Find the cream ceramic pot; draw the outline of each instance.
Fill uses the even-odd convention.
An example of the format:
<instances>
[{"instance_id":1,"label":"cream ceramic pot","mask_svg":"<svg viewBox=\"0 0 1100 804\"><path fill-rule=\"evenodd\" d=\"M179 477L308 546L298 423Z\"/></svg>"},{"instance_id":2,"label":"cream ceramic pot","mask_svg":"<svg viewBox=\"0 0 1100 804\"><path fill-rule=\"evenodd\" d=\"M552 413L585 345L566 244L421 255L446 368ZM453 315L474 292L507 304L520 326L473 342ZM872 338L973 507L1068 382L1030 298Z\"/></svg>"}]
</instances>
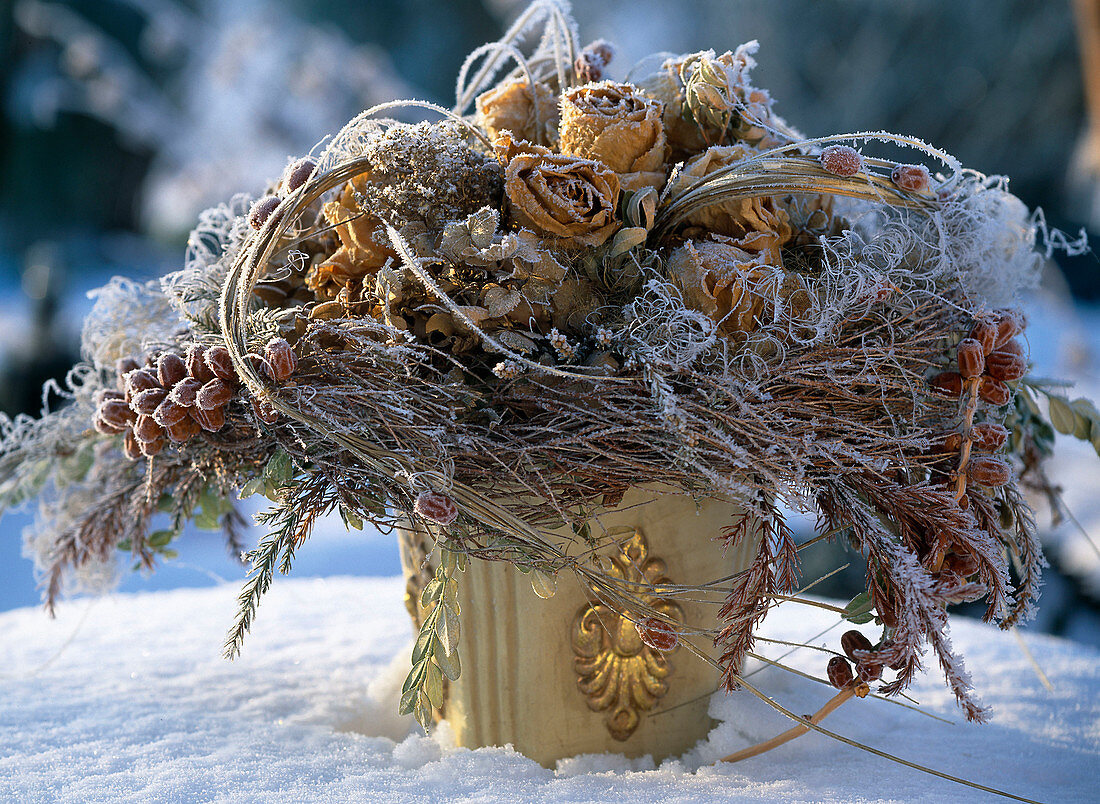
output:
<instances>
[{"instance_id":1,"label":"cream ceramic pot","mask_svg":"<svg viewBox=\"0 0 1100 804\"><path fill-rule=\"evenodd\" d=\"M599 603L571 576L562 578L553 597L544 600L534 593L529 577L507 563L473 560L458 580L462 622L459 650L463 668L459 681L448 684L442 715L450 724L458 744L469 748L507 744L544 765L581 753L612 752L634 757L649 754L656 761L688 751L713 725L707 714L710 695L719 687L718 670L683 645L665 654L642 643L634 624ZM756 550L751 541L726 551L717 536L741 511L736 506L718 501L695 502L690 497L631 490L618 507L600 514L598 525L623 537L604 552L612 572L631 582L701 584L723 578L748 566ZM405 530L400 535L410 614L417 620L419 591L426 579L423 557L430 551L430 538ZM711 594L710 601L654 599L648 601L664 615L691 628L712 627L719 597ZM694 646L714 659L718 654L708 637L688 637Z\"/></svg>"}]
</instances>

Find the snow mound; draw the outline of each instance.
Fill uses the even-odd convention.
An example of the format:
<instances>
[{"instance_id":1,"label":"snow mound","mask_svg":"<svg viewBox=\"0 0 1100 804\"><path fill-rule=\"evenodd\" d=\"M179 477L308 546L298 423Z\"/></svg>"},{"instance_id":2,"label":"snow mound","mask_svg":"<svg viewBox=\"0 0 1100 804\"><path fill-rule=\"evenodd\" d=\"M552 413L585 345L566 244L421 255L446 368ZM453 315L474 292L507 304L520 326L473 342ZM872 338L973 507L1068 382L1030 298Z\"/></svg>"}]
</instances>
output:
<instances>
[{"instance_id":1,"label":"snow mound","mask_svg":"<svg viewBox=\"0 0 1100 804\"><path fill-rule=\"evenodd\" d=\"M814 733L738 765L707 765L715 759L787 728L788 723L749 695L715 696L710 711L721 722L707 739L682 758L661 763L609 755L574 757L550 771L508 748L456 749L445 726L427 738L394 712L411 642L401 579L280 579L269 593L242 658L232 664L220 658L221 640L232 616L236 587L120 595L68 603L54 622L34 608L0 614L0 681L0 800L26 802L435 802L439 801L608 802L994 801L994 797L910 770ZM1047 692L1015 638L973 622L956 620L953 636L973 669L978 690L995 709L992 725L970 726L961 721L939 676L930 672L910 690L927 711L951 720L951 725L872 698L848 703L823 723L827 728L907 759L1028 797L1063 802L1096 800L1096 770L1100 762L1100 655L1091 649L1047 637L1024 638L1055 687ZM765 666L751 680L797 713L814 711L830 696L828 688ZM837 619L827 611L788 604L769 615L763 634L807 641ZM785 661L820 675L823 654L801 649ZM813 642L835 646L843 627ZM760 644L773 657L787 649Z\"/></svg>"}]
</instances>

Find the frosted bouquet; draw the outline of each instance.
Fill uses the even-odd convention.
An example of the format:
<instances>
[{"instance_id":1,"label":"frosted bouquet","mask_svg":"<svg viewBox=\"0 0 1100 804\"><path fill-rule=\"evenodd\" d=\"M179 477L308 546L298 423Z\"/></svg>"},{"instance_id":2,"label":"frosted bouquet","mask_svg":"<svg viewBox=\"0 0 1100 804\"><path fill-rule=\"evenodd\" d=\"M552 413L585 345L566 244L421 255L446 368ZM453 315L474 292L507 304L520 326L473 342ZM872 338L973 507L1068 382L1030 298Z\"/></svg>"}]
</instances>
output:
<instances>
[{"instance_id":1,"label":"frosted bouquet","mask_svg":"<svg viewBox=\"0 0 1100 804\"><path fill-rule=\"evenodd\" d=\"M799 596L799 551L782 511L816 511L822 539L844 539L867 560L867 590L843 612L852 621L881 624L878 641L848 639L827 669L834 685L862 694L879 678L886 696L906 689L929 646L968 719L985 717L946 635L948 606L982 599L986 618L1007 628L1031 613L1043 560L1023 488L1049 489L1041 469L1057 429L1096 440L1100 415L1030 379L1018 294L1034 285L1048 233L1000 179L966 170L948 154L908 137L879 132L807 138L786 124L751 78L756 45L646 60L620 81L606 79L614 49L602 40L582 48L560 4L532 5L503 40L475 51L460 72L453 110L410 100L370 108L255 198L243 195L205 213L191 236L183 269L148 285L117 278L100 291L83 333L83 361L71 371L59 406L38 419L5 420L0 455L0 503L7 506L40 496L39 520L28 537L51 609L71 574L81 583L110 572L120 548L145 568L170 555L187 520L223 529L234 551L241 536L233 498L261 492L272 501L225 652L235 654L275 573L288 571L317 517L338 510L349 527L410 525L431 535L436 569L421 598L428 609L401 705L427 723L446 676L458 677L456 586L468 561L509 561L547 596L561 577L575 575L604 605L630 618L654 651L713 640L726 688L738 688L755 629L773 604ZM706 585L660 588L662 598L720 593L709 628L686 633L594 556L619 536L599 527L599 514L632 488L655 484L671 493L738 501L750 514L703 538L755 544L752 568ZM438 122L402 123L385 115L425 108ZM871 155L883 147L910 152L906 163Z\"/></svg>"}]
</instances>

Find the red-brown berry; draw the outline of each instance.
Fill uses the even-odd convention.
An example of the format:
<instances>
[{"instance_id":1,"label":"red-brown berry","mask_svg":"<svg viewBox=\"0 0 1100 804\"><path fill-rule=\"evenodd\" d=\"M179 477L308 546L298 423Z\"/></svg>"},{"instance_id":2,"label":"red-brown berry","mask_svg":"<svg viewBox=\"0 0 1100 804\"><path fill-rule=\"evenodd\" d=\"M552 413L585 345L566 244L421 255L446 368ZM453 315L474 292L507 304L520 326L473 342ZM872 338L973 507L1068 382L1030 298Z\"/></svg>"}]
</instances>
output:
<instances>
[{"instance_id":1,"label":"red-brown berry","mask_svg":"<svg viewBox=\"0 0 1100 804\"><path fill-rule=\"evenodd\" d=\"M253 410L257 417L262 422L269 425L274 424L278 421L279 416L279 412L274 406L267 402L260 402L253 398L252 402Z\"/></svg>"},{"instance_id":2,"label":"red-brown berry","mask_svg":"<svg viewBox=\"0 0 1100 804\"><path fill-rule=\"evenodd\" d=\"M136 460L142 457L141 444L136 438L132 430L128 430L125 435L123 443L123 452L126 457L131 460Z\"/></svg>"},{"instance_id":3,"label":"red-brown berry","mask_svg":"<svg viewBox=\"0 0 1100 804\"><path fill-rule=\"evenodd\" d=\"M173 401L185 407L191 407L195 405L197 393L202 387L202 383L198 380L191 377L186 377L175 385L168 397Z\"/></svg>"},{"instance_id":4,"label":"red-brown berry","mask_svg":"<svg viewBox=\"0 0 1100 804\"><path fill-rule=\"evenodd\" d=\"M675 649L679 643L679 635L673 627L658 617L648 617L636 624L636 629L642 641L649 647L661 652L669 652Z\"/></svg>"},{"instance_id":5,"label":"red-brown berry","mask_svg":"<svg viewBox=\"0 0 1100 804\"><path fill-rule=\"evenodd\" d=\"M101 411L97 411L93 418L93 427L99 433L105 435L117 435L126 432L127 428L115 425L106 420L103 416Z\"/></svg>"},{"instance_id":6,"label":"red-brown berry","mask_svg":"<svg viewBox=\"0 0 1100 804\"><path fill-rule=\"evenodd\" d=\"M147 369L140 369L129 372L126 376L127 393L132 398L142 391L158 388L161 388L157 376Z\"/></svg>"},{"instance_id":7,"label":"red-brown berry","mask_svg":"<svg viewBox=\"0 0 1100 804\"><path fill-rule=\"evenodd\" d=\"M960 374L965 380L981 375L986 367L981 343L975 339L967 338L959 343L957 349L957 358Z\"/></svg>"},{"instance_id":8,"label":"red-brown berry","mask_svg":"<svg viewBox=\"0 0 1100 804\"><path fill-rule=\"evenodd\" d=\"M290 344L284 338L272 338L267 344L265 350L265 357L272 381L280 382L284 381L290 377L297 368L298 363L297 358Z\"/></svg>"},{"instance_id":9,"label":"red-brown berry","mask_svg":"<svg viewBox=\"0 0 1100 804\"><path fill-rule=\"evenodd\" d=\"M863 160L861 154L855 149L846 145L834 144L824 148L820 156L820 163L826 172L843 177L850 177L859 173L863 168Z\"/></svg>"},{"instance_id":10,"label":"red-brown berry","mask_svg":"<svg viewBox=\"0 0 1100 804\"><path fill-rule=\"evenodd\" d=\"M995 379L1007 382L1018 380L1027 373L1027 361L1025 357L1012 351L1006 351L1002 348L996 350L988 356L986 369L989 375ZM1016 343L1016 341L1010 341L1006 345Z\"/></svg>"},{"instance_id":11,"label":"red-brown berry","mask_svg":"<svg viewBox=\"0 0 1100 804\"><path fill-rule=\"evenodd\" d=\"M215 346L206 351L205 362L214 376L226 382L235 384L238 379L228 349L223 346Z\"/></svg>"},{"instance_id":12,"label":"red-brown berry","mask_svg":"<svg viewBox=\"0 0 1100 804\"><path fill-rule=\"evenodd\" d=\"M138 441L138 446L141 454L147 457L153 457L161 452L166 442L164 437L159 437L150 441Z\"/></svg>"},{"instance_id":13,"label":"red-brown berry","mask_svg":"<svg viewBox=\"0 0 1100 804\"><path fill-rule=\"evenodd\" d=\"M990 404L999 407L1008 404L1011 398L1011 391L1005 383L987 375L982 377L979 389L979 395L981 399Z\"/></svg>"},{"instance_id":14,"label":"red-brown berry","mask_svg":"<svg viewBox=\"0 0 1100 804\"><path fill-rule=\"evenodd\" d=\"M141 367L137 360L132 357L125 357L117 360L115 364L116 373L121 376L126 374Z\"/></svg>"},{"instance_id":15,"label":"red-brown berry","mask_svg":"<svg viewBox=\"0 0 1100 804\"><path fill-rule=\"evenodd\" d=\"M199 408L192 408L189 412L190 416L197 422L202 429L208 432L216 432L223 428L226 422L224 408L220 407L206 411Z\"/></svg>"},{"instance_id":16,"label":"red-brown berry","mask_svg":"<svg viewBox=\"0 0 1100 804\"><path fill-rule=\"evenodd\" d=\"M933 389L942 393L953 397L957 397L961 395L963 386L962 377L958 372L949 371L940 373L930 378L929 383Z\"/></svg>"},{"instance_id":17,"label":"red-brown berry","mask_svg":"<svg viewBox=\"0 0 1100 804\"><path fill-rule=\"evenodd\" d=\"M155 421L151 415L139 415L133 427L134 434L138 441L145 443L150 442L162 437L164 434L164 429Z\"/></svg>"},{"instance_id":18,"label":"red-brown berry","mask_svg":"<svg viewBox=\"0 0 1100 804\"><path fill-rule=\"evenodd\" d=\"M857 663L856 672L860 680L868 683L880 679L882 674L882 664L866 661L861 661Z\"/></svg>"},{"instance_id":19,"label":"red-brown berry","mask_svg":"<svg viewBox=\"0 0 1100 804\"><path fill-rule=\"evenodd\" d=\"M313 174L316 169L316 162L312 159L308 157L303 157L288 165L284 172L282 181L285 192L293 192L305 184Z\"/></svg>"},{"instance_id":20,"label":"red-brown berry","mask_svg":"<svg viewBox=\"0 0 1100 804\"><path fill-rule=\"evenodd\" d=\"M982 347L983 355L989 355L995 347L998 330L995 320L988 317L983 317L976 322L971 331L970 338L978 341Z\"/></svg>"},{"instance_id":21,"label":"red-brown berry","mask_svg":"<svg viewBox=\"0 0 1100 804\"><path fill-rule=\"evenodd\" d=\"M187 408L177 403L170 399L165 399L156 409L152 415L154 420L163 427L169 428L177 424L185 418L187 418Z\"/></svg>"},{"instance_id":22,"label":"red-brown berry","mask_svg":"<svg viewBox=\"0 0 1100 804\"><path fill-rule=\"evenodd\" d=\"M829 682L837 689L844 689L855 679L850 664L844 657L838 656L834 656L829 661L827 667L827 674Z\"/></svg>"},{"instance_id":23,"label":"red-brown berry","mask_svg":"<svg viewBox=\"0 0 1100 804\"><path fill-rule=\"evenodd\" d=\"M230 384L220 378L216 378L203 385L196 395L196 406L207 411L224 406L234 397L234 390Z\"/></svg>"},{"instance_id":24,"label":"red-brown berry","mask_svg":"<svg viewBox=\"0 0 1100 804\"><path fill-rule=\"evenodd\" d=\"M981 486L992 488L1003 486L1011 480L1011 470L1006 461L994 456L973 456L967 466L967 476L975 483Z\"/></svg>"},{"instance_id":25,"label":"red-brown berry","mask_svg":"<svg viewBox=\"0 0 1100 804\"><path fill-rule=\"evenodd\" d=\"M109 399L100 404L97 411L99 416L105 421L120 431L125 429L136 420L136 414L124 401L116 399Z\"/></svg>"},{"instance_id":26,"label":"red-brown berry","mask_svg":"<svg viewBox=\"0 0 1100 804\"><path fill-rule=\"evenodd\" d=\"M248 219L251 227L256 230L261 230L276 211L281 203L281 199L273 195L269 195L261 198L254 202L250 210Z\"/></svg>"},{"instance_id":27,"label":"red-brown berry","mask_svg":"<svg viewBox=\"0 0 1100 804\"><path fill-rule=\"evenodd\" d=\"M930 186L930 175L927 167L923 165L899 164L894 167L891 174L891 178L895 185L905 191L914 193L927 191Z\"/></svg>"},{"instance_id":28,"label":"red-brown berry","mask_svg":"<svg viewBox=\"0 0 1100 804\"><path fill-rule=\"evenodd\" d=\"M187 369L184 361L178 354L167 352L159 356L157 363L157 374L160 385L168 390L187 376Z\"/></svg>"},{"instance_id":29,"label":"red-brown berry","mask_svg":"<svg viewBox=\"0 0 1100 804\"><path fill-rule=\"evenodd\" d=\"M869 651L873 650L873 646L869 639L857 630L849 630L842 635L841 640L841 646L844 653L851 659L856 660L855 651Z\"/></svg>"},{"instance_id":30,"label":"red-brown berry","mask_svg":"<svg viewBox=\"0 0 1100 804\"><path fill-rule=\"evenodd\" d=\"M1006 343L1024 330L1026 325L1026 320L1021 310L1013 308L996 311L996 321L998 332L995 344L995 349L999 349Z\"/></svg>"},{"instance_id":31,"label":"red-brown berry","mask_svg":"<svg viewBox=\"0 0 1100 804\"><path fill-rule=\"evenodd\" d=\"M977 452L984 453L993 453L999 451L1005 444L1009 435L1008 430L1000 424L989 422L975 424L971 430L972 449Z\"/></svg>"},{"instance_id":32,"label":"red-brown berry","mask_svg":"<svg viewBox=\"0 0 1100 804\"><path fill-rule=\"evenodd\" d=\"M130 407L135 413L151 415L168 396L168 392L164 389L160 387L155 387L138 393L133 395L130 401Z\"/></svg>"},{"instance_id":33,"label":"red-brown berry","mask_svg":"<svg viewBox=\"0 0 1100 804\"><path fill-rule=\"evenodd\" d=\"M189 416L185 415L182 419L166 428L168 438L174 443L183 443L199 434L201 429L199 423Z\"/></svg>"},{"instance_id":34,"label":"red-brown berry","mask_svg":"<svg viewBox=\"0 0 1100 804\"><path fill-rule=\"evenodd\" d=\"M414 512L419 516L427 520L444 526L449 525L458 517L459 510L456 504L450 497L435 491L423 491L418 495L414 504Z\"/></svg>"},{"instance_id":35,"label":"red-brown berry","mask_svg":"<svg viewBox=\"0 0 1100 804\"><path fill-rule=\"evenodd\" d=\"M187 351L186 362L189 375L200 383L204 383L216 377L205 361L206 348L197 343L190 345Z\"/></svg>"}]
</instances>

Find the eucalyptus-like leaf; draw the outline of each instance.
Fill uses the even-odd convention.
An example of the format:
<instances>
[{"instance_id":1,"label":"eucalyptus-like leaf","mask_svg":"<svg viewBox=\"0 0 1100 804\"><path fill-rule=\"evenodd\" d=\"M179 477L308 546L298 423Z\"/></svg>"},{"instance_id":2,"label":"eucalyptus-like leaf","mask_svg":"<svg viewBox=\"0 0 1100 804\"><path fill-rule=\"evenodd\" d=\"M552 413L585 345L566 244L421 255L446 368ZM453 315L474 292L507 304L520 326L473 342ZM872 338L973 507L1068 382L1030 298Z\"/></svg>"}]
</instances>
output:
<instances>
[{"instance_id":1,"label":"eucalyptus-like leaf","mask_svg":"<svg viewBox=\"0 0 1100 804\"><path fill-rule=\"evenodd\" d=\"M458 650L448 655L443 647L441 641L437 640L433 640L434 651L433 655L436 664L438 664L443 673L452 681L456 681L460 677L461 671L461 664Z\"/></svg>"},{"instance_id":2,"label":"eucalyptus-like leaf","mask_svg":"<svg viewBox=\"0 0 1100 804\"><path fill-rule=\"evenodd\" d=\"M435 623L435 631L448 655L456 651L459 639L460 622L458 613L445 602L441 602L437 608L440 613Z\"/></svg>"},{"instance_id":3,"label":"eucalyptus-like leaf","mask_svg":"<svg viewBox=\"0 0 1100 804\"><path fill-rule=\"evenodd\" d=\"M538 569L532 571L530 578L532 588L536 595L543 599L547 599L551 598L555 595L556 591L557 580L556 576L546 573Z\"/></svg>"}]
</instances>

